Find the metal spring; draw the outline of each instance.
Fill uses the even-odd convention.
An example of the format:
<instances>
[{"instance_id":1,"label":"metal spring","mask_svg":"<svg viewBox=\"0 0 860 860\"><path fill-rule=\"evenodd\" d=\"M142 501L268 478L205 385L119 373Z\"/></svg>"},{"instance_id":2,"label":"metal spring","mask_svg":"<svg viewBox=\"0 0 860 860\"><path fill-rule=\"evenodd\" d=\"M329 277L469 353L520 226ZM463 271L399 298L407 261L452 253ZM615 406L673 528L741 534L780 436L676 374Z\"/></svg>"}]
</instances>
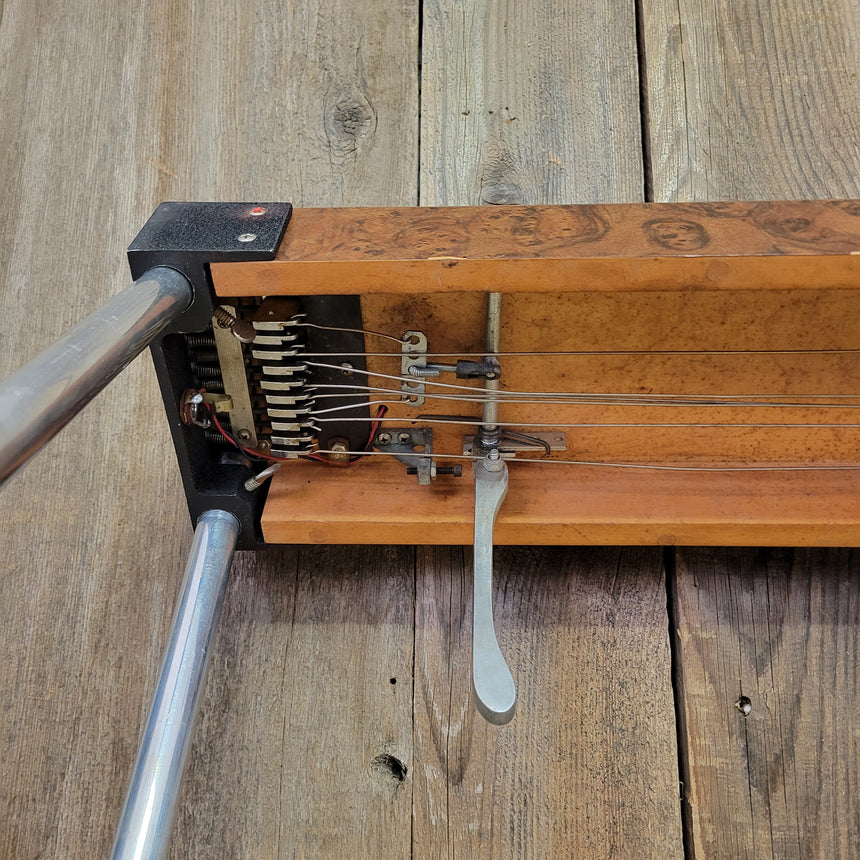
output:
<instances>
[{"instance_id":1,"label":"metal spring","mask_svg":"<svg viewBox=\"0 0 860 860\"><path fill-rule=\"evenodd\" d=\"M214 335L207 332L186 334L186 344L190 350L203 349L214 349L216 345Z\"/></svg>"},{"instance_id":2,"label":"metal spring","mask_svg":"<svg viewBox=\"0 0 860 860\"><path fill-rule=\"evenodd\" d=\"M197 379L203 381L212 379L219 380L223 377L219 365L201 364L191 361L191 369Z\"/></svg>"},{"instance_id":3,"label":"metal spring","mask_svg":"<svg viewBox=\"0 0 860 860\"><path fill-rule=\"evenodd\" d=\"M216 349L205 348L194 348L192 356L192 361L198 364L218 364L218 355Z\"/></svg>"},{"instance_id":4,"label":"metal spring","mask_svg":"<svg viewBox=\"0 0 860 860\"><path fill-rule=\"evenodd\" d=\"M215 309L214 316L221 327L231 329L236 322L236 318L232 313L222 306L220 306Z\"/></svg>"},{"instance_id":5,"label":"metal spring","mask_svg":"<svg viewBox=\"0 0 860 860\"><path fill-rule=\"evenodd\" d=\"M211 331L187 334L185 338L191 370L194 377L194 388L204 388L211 393L224 393L224 387L222 374L218 358L214 335Z\"/></svg>"}]
</instances>

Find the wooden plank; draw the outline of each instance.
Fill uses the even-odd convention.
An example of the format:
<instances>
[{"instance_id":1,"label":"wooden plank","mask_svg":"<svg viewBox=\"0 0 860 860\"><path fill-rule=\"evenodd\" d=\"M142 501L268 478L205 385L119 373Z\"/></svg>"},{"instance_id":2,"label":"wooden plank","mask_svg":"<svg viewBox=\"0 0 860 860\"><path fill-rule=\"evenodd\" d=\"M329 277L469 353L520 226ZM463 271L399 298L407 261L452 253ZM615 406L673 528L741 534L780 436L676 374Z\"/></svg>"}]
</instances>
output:
<instances>
[{"instance_id":1,"label":"wooden plank","mask_svg":"<svg viewBox=\"0 0 860 860\"><path fill-rule=\"evenodd\" d=\"M690 855L697 857L853 857L860 838L856 742L858 722L857 560L854 552L684 551L678 552L678 571L673 590L678 642L679 713L690 828ZM648 80L648 119L655 200L857 196L860 173L856 4L827 0L818 4L775 3L659 2L644 3L643 33ZM734 707L744 694L752 708L746 718Z\"/></svg>"},{"instance_id":2,"label":"wooden plank","mask_svg":"<svg viewBox=\"0 0 860 860\"><path fill-rule=\"evenodd\" d=\"M409 205L416 201L417 10L413 3L244 3L240 10L214 2L118 6L104 1L32 4L6 0L0 30L0 84L3 212L0 216L3 336L0 340L0 372L5 374L50 342L129 280L123 249L162 199L290 199L301 205ZM102 395L34 462L5 487L0 503L5 526L0 599L0 856L107 856L166 638L191 531L150 360L143 356ZM173 857L344 856L376 844L397 858L408 852L411 810L413 552L381 549L239 554L228 593L172 845Z\"/></svg>"},{"instance_id":3,"label":"wooden plank","mask_svg":"<svg viewBox=\"0 0 860 860\"><path fill-rule=\"evenodd\" d=\"M419 590L416 611L416 743L413 854L420 857L475 856L502 857L599 857L682 856L673 721L665 653L665 597L660 554L651 549L571 548L538 549L525 546L497 549L494 610L497 633L518 685L517 713L511 726L491 727L476 713L471 698L469 667L471 628L471 554L456 548L423 548L418 551Z\"/></svg>"},{"instance_id":4,"label":"wooden plank","mask_svg":"<svg viewBox=\"0 0 860 860\"><path fill-rule=\"evenodd\" d=\"M713 0L647 0L643 4L643 62L647 71L646 122L654 201L693 202L712 200L850 198L860 196L860 177L857 170L859 121L858 115L856 2L824 0L814 6L783 1L763 7L752 0L726 4Z\"/></svg>"},{"instance_id":5,"label":"wooden plank","mask_svg":"<svg viewBox=\"0 0 860 860\"><path fill-rule=\"evenodd\" d=\"M192 847L202 856L343 856L358 853L365 844L385 846L383 856L403 856L408 850L411 809L411 702L413 586L413 552L379 547L358 551L309 549L296 557L259 553L241 560L230 591L223 646L214 656L216 670L210 680L195 749L201 752L189 770L183 810L174 841L177 857ZM211 3L195 17L220 85L211 93L201 93L197 111L210 113L217 139L225 117L240 116L242 120L219 163L225 184L195 188L196 196L226 195L244 200L256 188L255 197L290 199L296 206L414 205L417 151L417 10L413 2L389 3L311 2L242 6L242 27L235 28L235 8ZM248 103L250 92L263 96Z\"/></svg>"},{"instance_id":6,"label":"wooden plank","mask_svg":"<svg viewBox=\"0 0 860 860\"><path fill-rule=\"evenodd\" d=\"M216 290L224 296L244 296L346 293L425 293L461 291L534 292L697 289L714 290L770 290L829 287L855 288L860 280L860 200L823 202L655 204L417 208L296 209L274 261L213 264L212 269Z\"/></svg>"},{"instance_id":7,"label":"wooden plank","mask_svg":"<svg viewBox=\"0 0 860 860\"><path fill-rule=\"evenodd\" d=\"M417 570L413 853L419 856L681 856L675 748L662 573L658 554L650 552L544 550L531 547L499 551L495 603L497 630L519 686L520 708L511 726L492 728L476 715L469 691L471 619L470 554L454 549L420 549ZM639 199L641 192L633 9L603 2L506 4L488 0L467 4L443 1L424 4L421 203L430 204L600 202Z\"/></svg>"},{"instance_id":8,"label":"wooden plank","mask_svg":"<svg viewBox=\"0 0 860 860\"><path fill-rule=\"evenodd\" d=\"M571 391L594 395L598 402L501 403L498 414L505 425L524 433L558 429L564 444L547 459L699 468L856 466L860 461L860 429L857 418L860 365L853 350L860 341L860 291L768 292L540 295L506 294L502 303L501 350L514 352L500 356L502 391ZM818 545L854 543L860 523L857 472L822 471L761 473L675 472L530 464L519 467L496 532L500 543L653 543L753 545L777 542ZM262 521L271 542L471 543L472 486L468 462L465 479L444 478L428 489L406 480L401 466L375 458L344 471L288 463L273 480ZM425 331L431 353L480 354L485 333L486 297L478 292L430 296L363 296L364 325L375 332ZM440 466L463 453L463 434L475 432L482 405L434 397L458 393L430 382L420 406L390 401L382 428L430 427ZM761 402L763 393L810 405L800 408L741 405L648 405L657 394L697 396L706 404L720 395ZM393 391L388 400L399 398L400 351L367 359L372 383ZM599 400L605 392L643 396L635 407ZM746 353L748 349L834 350L838 352ZM575 354L534 356L530 351L548 348ZM443 384L465 384L447 375ZM371 350L382 343L368 338Z\"/></svg>"},{"instance_id":9,"label":"wooden plank","mask_svg":"<svg viewBox=\"0 0 860 860\"><path fill-rule=\"evenodd\" d=\"M859 559L857 550L736 550L702 549L679 552L675 600L679 655L678 691L683 705L683 724L689 762L686 796L692 810L692 843L696 857L853 857L859 840L857 703L860 614Z\"/></svg>"},{"instance_id":10,"label":"wooden plank","mask_svg":"<svg viewBox=\"0 0 860 860\"><path fill-rule=\"evenodd\" d=\"M789 544L800 546L849 546L860 540L860 471L697 473L515 462L510 465L510 490L496 523L494 539L499 545L695 545L700 544L746 546ZM463 478L440 477L430 487L421 487L405 473L405 466L390 462L373 462L342 470L306 463L287 464L271 492L262 519L265 540L270 543L472 544L474 486L469 465L464 465Z\"/></svg>"}]
</instances>

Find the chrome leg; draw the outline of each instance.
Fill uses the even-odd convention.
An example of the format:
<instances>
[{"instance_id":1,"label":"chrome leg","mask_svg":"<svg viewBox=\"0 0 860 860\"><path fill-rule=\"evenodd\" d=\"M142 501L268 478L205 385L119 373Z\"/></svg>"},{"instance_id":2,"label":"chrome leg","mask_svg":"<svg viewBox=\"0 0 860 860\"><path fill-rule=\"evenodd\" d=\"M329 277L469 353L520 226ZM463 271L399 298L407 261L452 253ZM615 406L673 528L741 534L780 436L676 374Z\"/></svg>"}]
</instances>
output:
<instances>
[{"instance_id":1,"label":"chrome leg","mask_svg":"<svg viewBox=\"0 0 860 860\"><path fill-rule=\"evenodd\" d=\"M112 853L114 860L161 858L166 854L187 753L192 738L195 719L208 665L210 649L220 612L233 554L240 530L239 523L231 513L211 509L200 516L198 521L166 652L123 809Z\"/></svg>"},{"instance_id":2,"label":"chrome leg","mask_svg":"<svg viewBox=\"0 0 860 860\"><path fill-rule=\"evenodd\" d=\"M104 306L85 319L63 337L0 384L0 485L4 482L62 428L172 321L188 307L192 299L192 289L186 278L173 268L157 267L147 272Z\"/></svg>"}]
</instances>

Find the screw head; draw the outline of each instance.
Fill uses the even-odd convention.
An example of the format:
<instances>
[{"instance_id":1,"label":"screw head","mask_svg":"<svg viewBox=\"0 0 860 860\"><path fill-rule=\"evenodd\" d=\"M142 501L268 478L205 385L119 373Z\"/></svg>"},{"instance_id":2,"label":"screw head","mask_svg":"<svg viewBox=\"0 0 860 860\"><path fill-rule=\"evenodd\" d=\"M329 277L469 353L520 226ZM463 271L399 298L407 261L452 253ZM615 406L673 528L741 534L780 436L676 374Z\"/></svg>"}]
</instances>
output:
<instances>
[{"instance_id":1,"label":"screw head","mask_svg":"<svg viewBox=\"0 0 860 860\"><path fill-rule=\"evenodd\" d=\"M237 319L230 328L234 336L242 343L253 343L256 338L257 332L252 322L245 320Z\"/></svg>"},{"instance_id":2,"label":"screw head","mask_svg":"<svg viewBox=\"0 0 860 860\"><path fill-rule=\"evenodd\" d=\"M403 432L398 435L398 442L401 444L409 444L412 440L411 434Z\"/></svg>"},{"instance_id":3,"label":"screw head","mask_svg":"<svg viewBox=\"0 0 860 860\"><path fill-rule=\"evenodd\" d=\"M383 445L388 445L391 441L391 435L388 433L379 433L376 438L377 442Z\"/></svg>"},{"instance_id":4,"label":"screw head","mask_svg":"<svg viewBox=\"0 0 860 860\"><path fill-rule=\"evenodd\" d=\"M269 442L266 440L259 440L257 444L257 448L262 451L268 451L271 447Z\"/></svg>"},{"instance_id":5,"label":"screw head","mask_svg":"<svg viewBox=\"0 0 860 860\"><path fill-rule=\"evenodd\" d=\"M249 441L251 438L251 432L246 429L240 429L236 434L238 439L242 441Z\"/></svg>"},{"instance_id":6,"label":"screw head","mask_svg":"<svg viewBox=\"0 0 860 860\"><path fill-rule=\"evenodd\" d=\"M257 237L257 235L252 233L243 233L238 236L237 239L239 242L246 243L253 242Z\"/></svg>"}]
</instances>

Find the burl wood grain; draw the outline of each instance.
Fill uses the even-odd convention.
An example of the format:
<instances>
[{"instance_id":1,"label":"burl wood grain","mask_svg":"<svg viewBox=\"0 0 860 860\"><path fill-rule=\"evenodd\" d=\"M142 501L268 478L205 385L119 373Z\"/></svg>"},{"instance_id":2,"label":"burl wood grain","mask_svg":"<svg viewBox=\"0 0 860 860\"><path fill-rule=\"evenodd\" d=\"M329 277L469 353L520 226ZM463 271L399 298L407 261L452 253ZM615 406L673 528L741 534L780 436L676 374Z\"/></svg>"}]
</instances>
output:
<instances>
[{"instance_id":1,"label":"burl wood grain","mask_svg":"<svg viewBox=\"0 0 860 860\"><path fill-rule=\"evenodd\" d=\"M855 288L860 280L860 199L822 202L790 202L421 208L296 210L274 261L212 265L216 292L225 296L324 293L423 293L480 290L538 292L603 290L730 289Z\"/></svg>"}]
</instances>

